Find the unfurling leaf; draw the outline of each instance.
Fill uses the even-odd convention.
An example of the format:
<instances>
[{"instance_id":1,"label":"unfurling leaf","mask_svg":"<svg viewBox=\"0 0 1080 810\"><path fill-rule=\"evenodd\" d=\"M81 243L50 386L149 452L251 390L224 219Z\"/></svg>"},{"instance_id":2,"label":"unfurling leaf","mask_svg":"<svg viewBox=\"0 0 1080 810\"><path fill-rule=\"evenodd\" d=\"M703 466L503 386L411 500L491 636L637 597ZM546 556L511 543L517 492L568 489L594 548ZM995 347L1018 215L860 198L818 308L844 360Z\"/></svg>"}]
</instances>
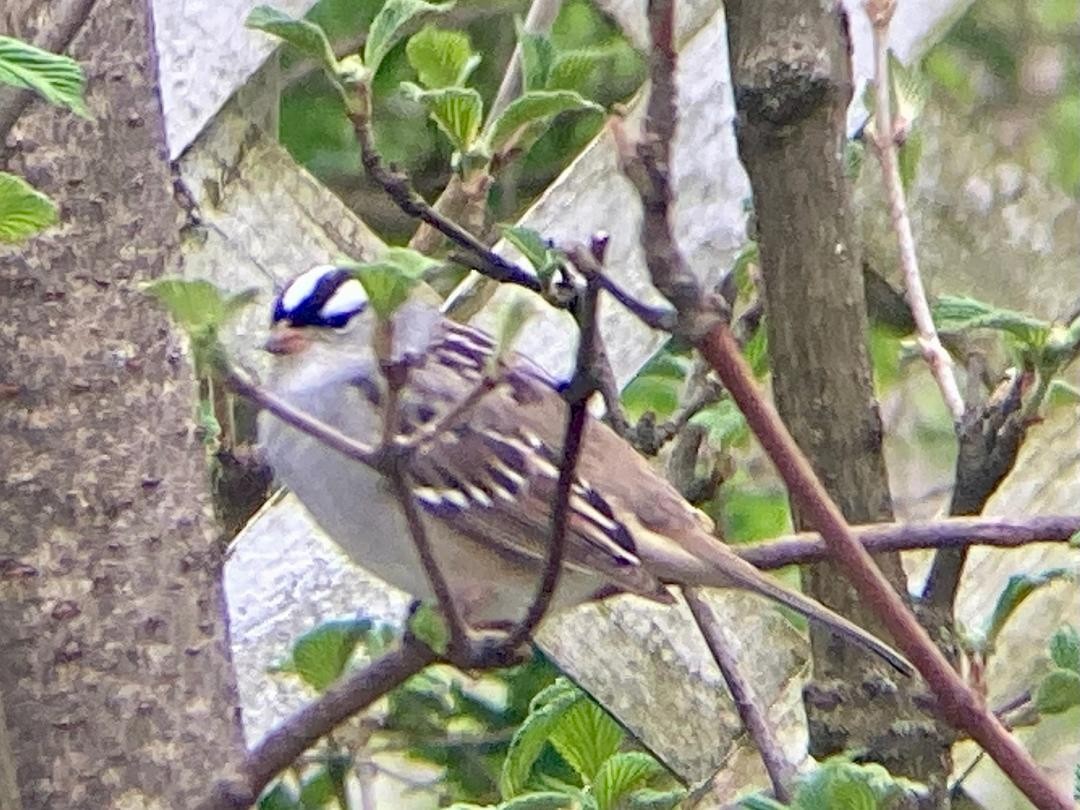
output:
<instances>
[{"instance_id":1,"label":"unfurling leaf","mask_svg":"<svg viewBox=\"0 0 1080 810\"><path fill-rule=\"evenodd\" d=\"M433 4L419 0L387 0L372 22L369 29L364 51L364 64L374 74L387 54L406 32L406 25L419 15L430 12L444 12L453 7L454 3Z\"/></svg>"},{"instance_id":2,"label":"unfurling leaf","mask_svg":"<svg viewBox=\"0 0 1080 810\"><path fill-rule=\"evenodd\" d=\"M987 626L980 648L984 651L990 651L1007 622L1023 602L1037 590L1054 582L1073 578L1075 574L1070 569L1058 568L1034 574L1017 574L1010 577L1005 587L999 596L993 612Z\"/></svg>"},{"instance_id":3,"label":"unfurling leaf","mask_svg":"<svg viewBox=\"0 0 1080 810\"><path fill-rule=\"evenodd\" d=\"M245 21L246 27L270 34L282 40L308 56L317 60L321 66L332 72L336 71L338 63L325 33L320 26L310 21L296 18L269 6L258 6L251 11Z\"/></svg>"},{"instance_id":4,"label":"unfurling leaf","mask_svg":"<svg viewBox=\"0 0 1080 810\"><path fill-rule=\"evenodd\" d=\"M51 103L68 108L80 116L90 117L84 101L85 77L81 66L68 56L49 52L15 38L0 35L0 82L35 92Z\"/></svg>"},{"instance_id":5,"label":"unfurling leaf","mask_svg":"<svg viewBox=\"0 0 1080 810\"><path fill-rule=\"evenodd\" d=\"M478 135L483 115L483 103L479 93L475 89L449 87L436 90L424 90L413 83L402 83L402 87L409 96L423 104L431 116L459 153L468 152L474 145Z\"/></svg>"},{"instance_id":6,"label":"unfurling leaf","mask_svg":"<svg viewBox=\"0 0 1080 810\"><path fill-rule=\"evenodd\" d=\"M512 226L502 226L503 237L512 244L524 257L538 274L543 278L543 271L549 267L554 260L554 251L549 242L538 232L530 228L516 225Z\"/></svg>"},{"instance_id":7,"label":"unfurling leaf","mask_svg":"<svg viewBox=\"0 0 1080 810\"><path fill-rule=\"evenodd\" d=\"M55 224L58 218L56 206L48 196L38 191L19 176L0 171L0 243L17 243L25 240L49 226Z\"/></svg>"},{"instance_id":8,"label":"unfurling leaf","mask_svg":"<svg viewBox=\"0 0 1080 810\"><path fill-rule=\"evenodd\" d=\"M473 53L468 36L462 32L439 29L428 26L410 38L406 46L406 53L409 63L416 71L421 85L430 90L448 87L462 87L468 77L481 61L480 55Z\"/></svg>"},{"instance_id":9,"label":"unfurling leaf","mask_svg":"<svg viewBox=\"0 0 1080 810\"><path fill-rule=\"evenodd\" d=\"M530 132L535 127L539 128L558 114L572 110L590 110L602 113L604 108L573 91L559 90L555 91L530 91L512 101L493 123L487 139L489 148L493 154L507 151L512 148L527 148L539 134L538 130Z\"/></svg>"},{"instance_id":10,"label":"unfurling leaf","mask_svg":"<svg viewBox=\"0 0 1080 810\"><path fill-rule=\"evenodd\" d=\"M518 37L521 48L523 87L525 93L546 88L549 75L554 58L554 48L550 40L545 34L525 32L520 21L517 22Z\"/></svg>"}]
</instances>

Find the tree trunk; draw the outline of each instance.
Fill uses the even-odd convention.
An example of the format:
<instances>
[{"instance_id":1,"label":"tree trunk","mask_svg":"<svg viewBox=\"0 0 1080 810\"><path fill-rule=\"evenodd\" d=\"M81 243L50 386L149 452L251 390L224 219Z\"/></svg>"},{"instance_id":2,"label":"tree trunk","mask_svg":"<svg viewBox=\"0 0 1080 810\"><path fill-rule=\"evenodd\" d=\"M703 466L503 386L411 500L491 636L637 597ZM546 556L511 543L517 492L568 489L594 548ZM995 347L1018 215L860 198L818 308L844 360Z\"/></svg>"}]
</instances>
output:
<instances>
[{"instance_id":1,"label":"tree trunk","mask_svg":"<svg viewBox=\"0 0 1080 810\"><path fill-rule=\"evenodd\" d=\"M0 688L18 789L24 808L190 807L204 791L207 780L240 760L243 752L223 607L220 548L208 507L208 483L203 450L193 431L194 387L178 336L163 315L139 288L178 262L181 219L165 154L150 17L143 0L60 1L18 0L5 6L4 20L18 21L16 35L67 50L87 70L90 122L34 99L7 134L2 162L60 203L62 223L24 248L7 249L0 264L0 291L5 313L0 323L0 447ZM70 31L68 42L50 41L58 30Z\"/></svg>"},{"instance_id":2,"label":"tree trunk","mask_svg":"<svg viewBox=\"0 0 1080 810\"><path fill-rule=\"evenodd\" d=\"M870 372L867 317L859 253L843 159L847 110L852 93L848 31L834 4L803 0L796 10L788 0L727 3L740 156L752 182L765 292L769 346L777 408L849 522L860 523L892 519L892 508L882 448L881 424ZM809 721L811 753L818 758L843 751L862 751L894 772L929 784L935 793L933 807L946 805L945 783L950 767L948 736L910 703L917 680L900 682L865 652L819 629L811 629L815 680L803 693ZM861 605L841 571L828 564L804 570L804 584L810 594L881 635L883 629ZM897 590L907 592L898 554L880 556L877 561Z\"/></svg>"}]
</instances>

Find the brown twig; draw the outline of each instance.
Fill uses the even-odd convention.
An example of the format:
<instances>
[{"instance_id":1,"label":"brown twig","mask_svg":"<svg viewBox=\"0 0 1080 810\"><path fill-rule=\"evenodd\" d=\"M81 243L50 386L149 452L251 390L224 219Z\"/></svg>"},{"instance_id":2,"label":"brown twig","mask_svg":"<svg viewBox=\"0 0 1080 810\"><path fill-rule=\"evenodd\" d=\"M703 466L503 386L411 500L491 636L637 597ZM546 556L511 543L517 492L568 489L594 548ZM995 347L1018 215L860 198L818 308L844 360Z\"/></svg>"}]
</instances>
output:
<instances>
[{"instance_id":1,"label":"brown twig","mask_svg":"<svg viewBox=\"0 0 1080 810\"><path fill-rule=\"evenodd\" d=\"M211 797L200 806L200 810L234 810L251 807L270 781L320 739L344 721L437 660L436 654L420 640L407 636L399 647L333 685L316 700L291 715L262 740L245 758L239 781L223 780L213 786Z\"/></svg>"},{"instance_id":2,"label":"brown twig","mask_svg":"<svg viewBox=\"0 0 1080 810\"><path fill-rule=\"evenodd\" d=\"M983 518L953 518L937 521L902 524L891 523L850 527L851 533L870 554L921 549L962 548L977 545L1010 548L1040 542L1068 542L1080 529L1080 516L1047 516L1019 519ZM733 548L736 553L760 569L773 570L789 565L814 563L829 559L830 551L818 533L805 532L752 545Z\"/></svg>"},{"instance_id":3,"label":"brown twig","mask_svg":"<svg viewBox=\"0 0 1080 810\"><path fill-rule=\"evenodd\" d=\"M915 322L918 345L940 390L947 408L958 426L966 410L956 379L952 358L942 345L937 333L921 279L911 224L900 174L890 97L888 58L888 31L897 0L867 0L865 8L873 29L875 108L875 131L871 144L880 162L889 205L892 224L897 238L901 267L905 281L905 296Z\"/></svg>"},{"instance_id":4,"label":"brown twig","mask_svg":"<svg viewBox=\"0 0 1080 810\"><path fill-rule=\"evenodd\" d=\"M645 135L626 171L638 189L645 211L641 240L654 285L670 299L680 314L680 325L719 376L787 486L792 502L809 523L819 529L834 561L841 565L852 585L889 631L899 648L921 673L937 700L937 707L942 718L980 743L1019 789L1041 810L1073 810L1074 804L1056 789L1027 752L956 673L859 542L775 410L759 390L730 327L705 298L675 244L669 221L672 196L668 174L676 115L675 91L674 0L649 0L648 13L652 45L650 72L652 83Z\"/></svg>"},{"instance_id":5,"label":"brown twig","mask_svg":"<svg viewBox=\"0 0 1080 810\"><path fill-rule=\"evenodd\" d=\"M430 225L464 250L470 260L470 266L482 274L497 281L516 284L536 292L541 292L541 286L536 276L496 253L461 226L436 211L412 186L407 176L393 167L386 166L375 148L368 115L356 111L349 116L359 143L362 162L367 172L383 189L402 211Z\"/></svg>"},{"instance_id":6,"label":"brown twig","mask_svg":"<svg viewBox=\"0 0 1080 810\"><path fill-rule=\"evenodd\" d=\"M569 403L569 415L565 431L554 505L551 536L542 576L535 595L522 621L509 632L505 644L513 649L528 639L547 611L557 587L569 524L572 486L576 479L576 467L582 444L588 415L588 400L596 388L592 373L593 355L597 331L597 289L595 280L586 279L586 288L581 300L579 315L580 338L578 347L575 373L566 393L566 398Z\"/></svg>"},{"instance_id":7,"label":"brown twig","mask_svg":"<svg viewBox=\"0 0 1080 810\"><path fill-rule=\"evenodd\" d=\"M791 788L795 780L796 768L784 755L782 748L768 721L766 714L759 705L752 686L741 673L737 656L732 653L733 643L727 629L719 622L698 588L684 588L683 593L692 614L722 674L742 723L758 751L769 776L775 798L784 803L790 802L792 797Z\"/></svg>"}]
</instances>

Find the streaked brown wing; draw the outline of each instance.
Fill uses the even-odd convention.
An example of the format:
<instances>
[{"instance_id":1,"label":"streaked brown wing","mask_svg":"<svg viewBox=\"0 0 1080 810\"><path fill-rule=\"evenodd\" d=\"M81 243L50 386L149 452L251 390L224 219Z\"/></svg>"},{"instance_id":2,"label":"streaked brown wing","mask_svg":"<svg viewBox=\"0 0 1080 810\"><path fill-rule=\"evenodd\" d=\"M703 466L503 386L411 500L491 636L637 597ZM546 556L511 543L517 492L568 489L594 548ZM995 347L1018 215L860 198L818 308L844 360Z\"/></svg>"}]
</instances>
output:
<instances>
[{"instance_id":1,"label":"streaked brown wing","mask_svg":"<svg viewBox=\"0 0 1080 810\"><path fill-rule=\"evenodd\" d=\"M444 521L466 536L538 560L544 559L550 539L562 441L569 410L543 371L522 358L512 358L513 367L501 373L499 384L456 418L436 437L423 442L408 467L416 501L429 516ZM573 485L564 565L595 571L620 588L662 601L671 601L670 594L640 562L630 533L600 492L593 489L581 474ZM401 394L402 432L409 436L440 419L473 391L482 379L488 355L494 348L487 335L451 323L432 346L431 361L411 371L408 384ZM607 429L591 419L586 429L584 455L588 455L592 436ZM448 374L437 365L450 366L459 374ZM595 465L582 459L582 469Z\"/></svg>"}]
</instances>

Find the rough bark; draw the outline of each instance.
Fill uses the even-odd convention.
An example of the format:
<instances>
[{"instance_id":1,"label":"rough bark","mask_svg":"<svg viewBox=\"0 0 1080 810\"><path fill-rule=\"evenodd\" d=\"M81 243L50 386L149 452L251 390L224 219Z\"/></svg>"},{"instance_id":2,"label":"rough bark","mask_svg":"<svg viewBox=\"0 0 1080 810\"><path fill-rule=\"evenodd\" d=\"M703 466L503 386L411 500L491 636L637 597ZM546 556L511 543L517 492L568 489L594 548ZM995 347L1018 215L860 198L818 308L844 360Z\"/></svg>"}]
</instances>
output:
<instances>
[{"instance_id":1,"label":"rough bark","mask_svg":"<svg viewBox=\"0 0 1080 810\"><path fill-rule=\"evenodd\" d=\"M864 290L849 191L843 164L846 112L853 91L847 25L830 3L802 2L796 12L786 0L754 3L732 2L727 7L741 159L752 182L762 264L774 389L779 410L848 520L855 523L892 519L892 510L884 461L880 419L871 381ZM809 722L811 754L820 757L846 750L864 751L895 773L910 776L934 786L938 806L945 801L943 787L950 765L948 740L944 733L910 704L915 682L896 683L877 661L826 632L812 631L815 680L804 693ZM804 586L817 598L881 633L859 604L841 571L830 565L817 565L804 571ZM906 594L905 581L897 554L877 558L890 581Z\"/></svg>"},{"instance_id":2,"label":"rough bark","mask_svg":"<svg viewBox=\"0 0 1080 810\"><path fill-rule=\"evenodd\" d=\"M203 790L207 777L240 760L243 752L225 627L220 555L208 509L208 486L202 449L192 430L193 384L177 335L138 286L162 273L178 256L180 218L165 153L148 9L142 0L102 0L84 4L86 20L73 28L69 53L87 69L89 122L33 100L5 139L3 167L26 177L60 204L62 224L23 248L5 250L0 261L0 293L7 313L0 323L0 433L3 461L0 488L0 684L19 790L24 807L188 807ZM5 18L33 23L19 32L39 40L71 3L20 0Z\"/></svg>"}]
</instances>

